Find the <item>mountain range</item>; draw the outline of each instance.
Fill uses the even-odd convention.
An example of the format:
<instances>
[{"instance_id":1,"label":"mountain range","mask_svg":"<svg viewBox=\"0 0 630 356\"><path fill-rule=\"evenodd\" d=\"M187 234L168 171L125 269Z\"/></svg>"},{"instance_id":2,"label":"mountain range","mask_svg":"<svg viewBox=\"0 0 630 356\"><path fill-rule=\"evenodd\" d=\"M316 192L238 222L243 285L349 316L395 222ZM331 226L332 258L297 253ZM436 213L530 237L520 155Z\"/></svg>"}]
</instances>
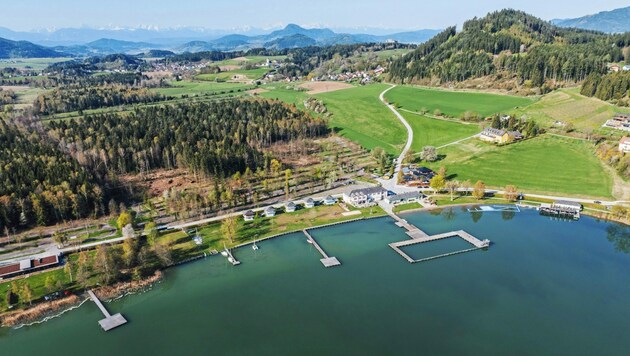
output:
<instances>
[{"instance_id":1,"label":"mountain range","mask_svg":"<svg viewBox=\"0 0 630 356\"><path fill-rule=\"evenodd\" d=\"M627 7L621 8L609 11L605 11L594 14L572 19L555 19L551 21L555 25L563 27L570 27L600 31L608 33L615 33L630 32L630 6Z\"/></svg>"},{"instance_id":2,"label":"mountain range","mask_svg":"<svg viewBox=\"0 0 630 356\"><path fill-rule=\"evenodd\" d=\"M291 23L284 28L267 33L260 34L258 30L249 30L244 34L229 34L217 37L218 32L214 30L205 31L192 29L164 30L139 29L129 30L63 29L52 32L18 32L0 27L0 38L4 37L0 50L0 58L31 57L45 55L47 57L104 55L116 53L136 54L153 50L166 50L176 52L223 51L242 50L262 47L276 49L296 48L317 45L330 45L393 41L416 44L424 42L434 36L440 30L422 30L396 33L384 35L337 33L330 29L324 28L314 28L308 29ZM103 37L93 40L97 35L111 35L111 37ZM154 40L138 40L152 38Z\"/></svg>"}]
</instances>

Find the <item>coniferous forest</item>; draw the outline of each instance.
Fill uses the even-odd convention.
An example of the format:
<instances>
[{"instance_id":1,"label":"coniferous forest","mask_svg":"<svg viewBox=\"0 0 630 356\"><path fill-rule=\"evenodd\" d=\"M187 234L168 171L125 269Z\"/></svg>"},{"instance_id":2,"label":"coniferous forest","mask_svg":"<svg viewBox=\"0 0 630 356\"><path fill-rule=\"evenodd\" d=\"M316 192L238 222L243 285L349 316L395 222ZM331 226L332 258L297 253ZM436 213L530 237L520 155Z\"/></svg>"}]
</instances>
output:
<instances>
[{"instance_id":1,"label":"coniferous forest","mask_svg":"<svg viewBox=\"0 0 630 356\"><path fill-rule=\"evenodd\" d=\"M111 113L85 116L82 120L52 121L45 128L36 122L24 123L0 121L0 229L12 229L22 226L44 225L106 213L110 192L108 178L127 173L140 173L159 168L185 168L196 174L212 177L226 177L235 173L267 165L273 157L263 152L270 144L324 135L328 130L325 122L279 101L253 100L228 100L205 103L187 103L142 107L130 113Z\"/></svg>"}]
</instances>

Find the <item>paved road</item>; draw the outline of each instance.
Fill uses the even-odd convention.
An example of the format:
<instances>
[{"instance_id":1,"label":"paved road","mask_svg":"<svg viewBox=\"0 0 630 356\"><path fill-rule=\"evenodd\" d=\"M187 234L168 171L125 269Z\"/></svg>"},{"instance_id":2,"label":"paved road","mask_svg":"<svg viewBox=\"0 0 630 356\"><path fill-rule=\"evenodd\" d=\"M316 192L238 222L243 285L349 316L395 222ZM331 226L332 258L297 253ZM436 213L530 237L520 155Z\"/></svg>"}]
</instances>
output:
<instances>
[{"instance_id":1,"label":"paved road","mask_svg":"<svg viewBox=\"0 0 630 356\"><path fill-rule=\"evenodd\" d=\"M384 97L387 92L396 87L396 85L392 85L382 92L379 97L382 103L388 107L407 129L407 139L406 144L396 162L393 178L392 176L389 180L379 179L377 180L384 188L397 193L411 191L414 190L397 184L397 174L402 168L403 161L405 156L410 149L413 141L413 130L404 117L397 111L395 107L387 102Z\"/></svg>"}]
</instances>

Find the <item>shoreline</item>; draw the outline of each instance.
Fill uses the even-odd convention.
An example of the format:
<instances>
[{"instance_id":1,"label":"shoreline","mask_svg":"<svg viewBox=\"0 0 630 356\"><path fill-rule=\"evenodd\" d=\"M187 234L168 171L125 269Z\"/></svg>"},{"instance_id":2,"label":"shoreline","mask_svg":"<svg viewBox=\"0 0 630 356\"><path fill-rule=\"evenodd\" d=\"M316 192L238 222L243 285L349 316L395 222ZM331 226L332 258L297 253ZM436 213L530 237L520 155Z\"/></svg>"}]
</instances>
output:
<instances>
[{"instance_id":1,"label":"shoreline","mask_svg":"<svg viewBox=\"0 0 630 356\"><path fill-rule=\"evenodd\" d=\"M16 310L0 314L0 327L11 327L17 329L24 327L42 323L60 316L83 305L91 300L86 293L72 295L52 301L36 303L25 309ZM151 289L152 286L162 280L164 274L161 270L157 270L153 275L138 281L124 282L120 282L110 286L104 286L94 289L94 293L102 300L106 302L117 300L125 296Z\"/></svg>"}]
</instances>

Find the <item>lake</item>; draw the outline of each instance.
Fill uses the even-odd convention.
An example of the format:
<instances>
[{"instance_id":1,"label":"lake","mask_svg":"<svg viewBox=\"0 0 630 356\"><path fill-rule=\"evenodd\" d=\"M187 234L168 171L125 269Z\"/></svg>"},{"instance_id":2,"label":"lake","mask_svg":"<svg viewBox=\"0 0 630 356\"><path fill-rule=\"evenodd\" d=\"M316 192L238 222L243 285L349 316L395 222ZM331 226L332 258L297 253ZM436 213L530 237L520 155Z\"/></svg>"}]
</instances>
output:
<instances>
[{"instance_id":1,"label":"lake","mask_svg":"<svg viewBox=\"0 0 630 356\"><path fill-rule=\"evenodd\" d=\"M462 229L481 239L491 239L491 248L411 265L389 247L388 243L408 239L390 218L381 218L316 230L311 233L329 255L337 257L343 265L327 269L318 261L321 257L302 234L293 234L260 243L258 252L246 247L233 251L242 264L234 267L219 255L168 270L163 281L148 292L127 297L105 304L112 314L120 312L129 320L128 324L105 334L97 324L103 316L92 302L46 323L17 330L5 329L0 330L0 349L3 355L58 355L79 354L102 355L249 354L365 355L400 354L483 354L626 355L630 347L627 331L630 325L630 228L584 216L580 221L553 220L528 210L516 213L487 212L472 214L457 206L440 211L403 214L404 218L430 234ZM461 241L449 240L439 244L414 246L410 253L420 257L462 248Z\"/></svg>"}]
</instances>

